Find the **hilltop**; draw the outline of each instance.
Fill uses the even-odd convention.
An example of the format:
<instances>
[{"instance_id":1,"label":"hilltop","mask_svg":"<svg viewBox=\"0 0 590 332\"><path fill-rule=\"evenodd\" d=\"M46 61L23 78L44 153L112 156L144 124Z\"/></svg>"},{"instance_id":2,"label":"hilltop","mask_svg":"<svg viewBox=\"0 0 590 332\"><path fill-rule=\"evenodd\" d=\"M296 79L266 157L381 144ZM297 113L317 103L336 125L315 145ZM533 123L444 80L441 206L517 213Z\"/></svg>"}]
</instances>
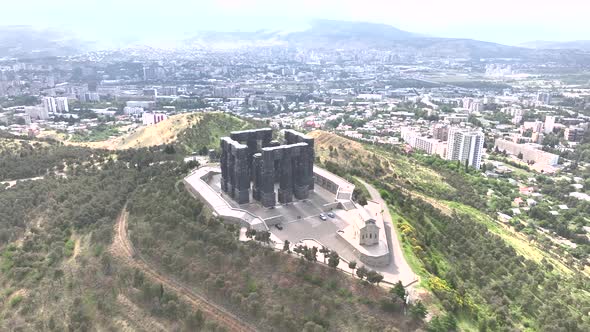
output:
<instances>
[{"instance_id":1,"label":"hilltop","mask_svg":"<svg viewBox=\"0 0 590 332\"><path fill-rule=\"evenodd\" d=\"M25 158L5 157L3 171L10 177L48 174L36 181L20 182L10 189L0 189L0 308L0 330L161 330L250 331L249 325L261 331L279 330L284 331L404 331L420 329L421 323L401 314L400 304L391 304L391 295L384 289L364 283L350 275L282 253L272 251L254 242L242 243L237 240L237 230L220 222L197 200L179 186L178 182L189 170L176 153L162 147L109 150L58 144L51 144L31 150ZM218 136L255 124L223 114L203 114L193 125L177 133L176 151L218 144ZM64 176L56 177L47 171L62 169ZM233 317L244 325L230 324L225 317ZM151 137L143 132L137 139Z\"/></svg>"}]
</instances>

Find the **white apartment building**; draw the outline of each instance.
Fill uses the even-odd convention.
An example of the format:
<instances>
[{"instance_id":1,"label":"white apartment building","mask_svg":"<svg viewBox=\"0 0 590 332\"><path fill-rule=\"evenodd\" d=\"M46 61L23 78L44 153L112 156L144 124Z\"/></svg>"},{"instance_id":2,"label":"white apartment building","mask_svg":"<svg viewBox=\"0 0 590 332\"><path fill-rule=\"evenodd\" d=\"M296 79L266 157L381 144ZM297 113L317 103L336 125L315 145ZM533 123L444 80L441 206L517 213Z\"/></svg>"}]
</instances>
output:
<instances>
[{"instance_id":1,"label":"white apartment building","mask_svg":"<svg viewBox=\"0 0 590 332\"><path fill-rule=\"evenodd\" d=\"M43 106L47 113L55 113L56 111L56 103L55 98L51 97L44 97L43 100Z\"/></svg>"},{"instance_id":2,"label":"white apartment building","mask_svg":"<svg viewBox=\"0 0 590 332\"><path fill-rule=\"evenodd\" d=\"M543 131L543 122L541 121L525 121L522 128L523 130L521 131L527 131L525 130L531 129L533 133L538 133Z\"/></svg>"},{"instance_id":3,"label":"white apartment building","mask_svg":"<svg viewBox=\"0 0 590 332\"><path fill-rule=\"evenodd\" d=\"M56 103L56 109L58 113L68 113L69 111L68 102L68 98L66 97L59 97L55 99Z\"/></svg>"},{"instance_id":4,"label":"white apartment building","mask_svg":"<svg viewBox=\"0 0 590 332\"><path fill-rule=\"evenodd\" d=\"M505 151L510 154L516 156L522 153L523 160L527 162L532 162L547 165L554 166L558 164L559 157L558 155L543 151L538 148L538 145L527 143L523 144L519 144L508 140L500 139L495 140L495 146L501 151Z\"/></svg>"},{"instance_id":5,"label":"white apartment building","mask_svg":"<svg viewBox=\"0 0 590 332\"><path fill-rule=\"evenodd\" d=\"M401 133L402 138L407 144L416 149L421 150L429 154L436 154L444 158L446 154L447 143L438 140L433 138L424 137L419 133L414 131L410 128L402 128Z\"/></svg>"},{"instance_id":6,"label":"white apartment building","mask_svg":"<svg viewBox=\"0 0 590 332\"><path fill-rule=\"evenodd\" d=\"M477 169L479 169L481 165L481 160L483 152L484 135L483 132L455 127L449 129L449 136L446 157L447 160L458 160L462 162L468 161L469 165Z\"/></svg>"},{"instance_id":7,"label":"white apartment building","mask_svg":"<svg viewBox=\"0 0 590 332\"><path fill-rule=\"evenodd\" d=\"M553 132L555 125L556 116L548 116L550 115L546 116L544 126L544 130L545 134L548 134Z\"/></svg>"},{"instance_id":8,"label":"white apartment building","mask_svg":"<svg viewBox=\"0 0 590 332\"><path fill-rule=\"evenodd\" d=\"M135 107L127 106L125 107L124 108L124 114L129 115L140 115L145 112L143 107Z\"/></svg>"},{"instance_id":9,"label":"white apartment building","mask_svg":"<svg viewBox=\"0 0 590 332\"><path fill-rule=\"evenodd\" d=\"M49 115L45 107L35 106L25 106L25 114L29 116L32 120L45 120L49 119Z\"/></svg>"}]
</instances>

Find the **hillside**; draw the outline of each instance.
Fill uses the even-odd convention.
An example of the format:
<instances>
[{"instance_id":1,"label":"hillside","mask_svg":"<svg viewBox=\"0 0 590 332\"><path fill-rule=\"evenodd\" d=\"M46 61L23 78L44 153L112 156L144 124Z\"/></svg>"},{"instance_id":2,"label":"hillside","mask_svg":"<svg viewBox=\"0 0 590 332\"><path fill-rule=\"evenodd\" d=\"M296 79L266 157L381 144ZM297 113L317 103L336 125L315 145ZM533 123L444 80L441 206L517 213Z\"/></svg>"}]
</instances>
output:
<instances>
[{"instance_id":1,"label":"hillside","mask_svg":"<svg viewBox=\"0 0 590 332\"><path fill-rule=\"evenodd\" d=\"M118 137L104 141L83 143L73 142L67 142L67 144L83 146L100 149L119 150L134 148L139 148L169 144L176 140L179 133L198 122L200 115L193 113L173 115L166 120L151 126L143 126L129 133L124 134Z\"/></svg>"},{"instance_id":2,"label":"hillside","mask_svg":"<svg viewBox=\"0 0 590 332\"><path fill-rule=\"evenodd\" d=\"M243 243L237 241L236 229L222 224L197 200L177 184L189 170L175 151L163 148L111 150L32 142L27 142L33 147L20 157L10 155L0 156L2 178L21 178L36 174L44 174L38 181L20 182L8 189L0 190L0 330L32 330L221 331L408 331L420 329L422 321L401 314L404 306L384 289L330 268L282 253L271 251L255 242ZM218 144L218 136L228 134L227 130L258 125L220 114L203 115L198 124L178 134L177 150Z\"/></svg>"},{"instance_id":3,"label":"hillside","mask_svg":"<svg viewBox=\"0 0 590 332\"><path fill-rule=\"evenodd\" d=\"M257 125L229 115L215 112L216 113L186 113L174 115L163 121L151 126L141 126L131 132L104 141L90 142L73 142L69 140L63 140L66 145L81 146L96 149L118 150L133 149L167 145L172 145L186 153L197 152L204 148L217 148L219 144L219 138L235 130L241 130L251 128ZM48 137L62 140L65 138L53 135Z\"/></svg>"},{"instance_id":4,"label":"hillside","mask_svg":"<svg viewBox=\"0 0 590 332\"><path fill-rule=\"evenodd\" d=\"M318 131L309 133L316 138L316 151L323 166L342 176L357 176L371 182L381 190L381 194L388 202L404 247L406 257L412 267L423 278L422 287L435 295L445 311L455 316L462 328L489 331L508 331L513 329L528 331L586 331L590 326L586 308L590 308L590 294L587 290L590 280L579 264L574 264L526 238L512 227L498 223L490 214L490 207L498 203L486 193L489 187L500 192L507 189L503 183L483 178L474 171L466 172L461 165L430 156L406 155L396 149L363 144L325 132Z\"/></svg>"}]
</instances>

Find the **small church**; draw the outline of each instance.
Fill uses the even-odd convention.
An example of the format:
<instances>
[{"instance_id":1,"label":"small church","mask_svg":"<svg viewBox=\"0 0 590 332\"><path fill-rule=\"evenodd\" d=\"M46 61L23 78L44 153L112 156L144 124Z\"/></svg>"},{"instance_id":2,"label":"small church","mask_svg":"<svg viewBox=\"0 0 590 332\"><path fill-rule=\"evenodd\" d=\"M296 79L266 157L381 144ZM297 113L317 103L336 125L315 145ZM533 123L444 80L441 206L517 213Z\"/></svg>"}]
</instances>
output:
<instances>
[{"instance_id":1,"label":"small church","mask_svg":"<svg viewBox=\"0 0 590 332\"><path fill-rule=\"evenodd\" d=\"M380 205L377 203L372 201L368 201L367 206L358 208L359 216L360 218L357 219L353 225L354 229L354 238L358 240L360 245L367 246L377 245L379 242L379 232L380 228L376 223L377 214L380 213Z\"/></svg>"}]
</instances>

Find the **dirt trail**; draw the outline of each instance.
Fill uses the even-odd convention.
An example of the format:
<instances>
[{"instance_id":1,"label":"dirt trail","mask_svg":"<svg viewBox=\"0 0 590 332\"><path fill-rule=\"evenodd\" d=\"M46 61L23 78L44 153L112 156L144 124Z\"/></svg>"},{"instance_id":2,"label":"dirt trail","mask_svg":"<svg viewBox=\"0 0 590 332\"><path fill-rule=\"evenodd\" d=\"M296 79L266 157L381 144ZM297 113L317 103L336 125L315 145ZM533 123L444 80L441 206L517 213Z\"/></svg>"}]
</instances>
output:
<instances>
[{"instance_id":1,"label":"dirt trail","mask_svg":"<svg viewBox=\"0 0 590 332\"><path fill-rule=\"evenodd\" d=\"M221 307L208 301L202 296L196 293L190 288L159 271L149 263L136 252L129 238L127 230L127 223L128 213L125 208L117 220L115 228L115 235L111 249L111 253L115 256L123 260L128 264L139 269L147 276L157 282L161 283L167 289L172 290L191 304L194 308L202 311L206 318L214 320L229 331L256 331L255 328Z\"/></svg>"}]
</instances>

